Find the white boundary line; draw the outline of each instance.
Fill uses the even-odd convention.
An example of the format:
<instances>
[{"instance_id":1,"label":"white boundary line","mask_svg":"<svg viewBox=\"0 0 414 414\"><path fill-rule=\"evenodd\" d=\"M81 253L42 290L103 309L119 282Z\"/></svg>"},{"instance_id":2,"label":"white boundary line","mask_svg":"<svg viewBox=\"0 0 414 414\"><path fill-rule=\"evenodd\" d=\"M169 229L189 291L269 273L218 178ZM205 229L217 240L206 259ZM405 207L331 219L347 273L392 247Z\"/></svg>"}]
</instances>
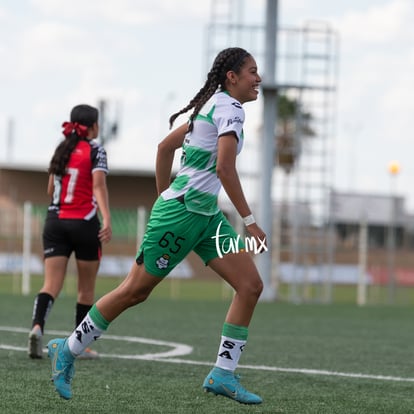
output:
<instances>
[{"instance_id":1,"label":"white boundary line","mask_svg":"<svg viewBox=\"0 0 414 414\"><path fill-rule=\"evenodd\" d=\"M163 341L137 337L110 335L106 335L101 339L106 339L130 342L134 342L162 346L172 347L171 351L157 353L153 353L138 355L100 354L101 357L108 358L135 360L147 360L180 364L185 364L207 366L212 366L211 362L198 361L176 358L178 356L190 355L194 349L187 345L173 342ZM414 378L367 374L359 373L351 373L323 370L300 368L288 368L260 365L239 365L238 368L257 370L276 372L282 372L298 374L311 375L332 376L359 379L366 379L396 382L414 382ZM0 326L0 331L23 333L28 334L29 330L26 328ZM27 348L8 345L0 343L0 350L27 351ZM48 334L64 336L69 335L69 332L64 331L48 330Z\"/></svg>"},{"instance_id":2,"label":"white boundary line","mask_svg":"<svg viewBox=\"0 0 414 414\"><path fill-rule=\"evenodd\" d=\"M192 353L193 349L192 347L187 345L178 343L158 340L145 338L125 336L109 335L105 334L103 339L116 340L120 341L142 343L173 348L170 351L140 355L140 359L160 359L188 355ZM29 334L29 330L26 328L0 326L0 331L12 332ZM68 336L71 332L52 330L48 330L48 334L60 336ZM6 345L0 344L0 349L12 349L17 351L22 350L27 350L27 348L13 347ZM135 355L125 355L125 359L137 359ZM108 355L102 354L99 355L110 357L117 357L107 354Z\"/></svg>"}]
</instances>

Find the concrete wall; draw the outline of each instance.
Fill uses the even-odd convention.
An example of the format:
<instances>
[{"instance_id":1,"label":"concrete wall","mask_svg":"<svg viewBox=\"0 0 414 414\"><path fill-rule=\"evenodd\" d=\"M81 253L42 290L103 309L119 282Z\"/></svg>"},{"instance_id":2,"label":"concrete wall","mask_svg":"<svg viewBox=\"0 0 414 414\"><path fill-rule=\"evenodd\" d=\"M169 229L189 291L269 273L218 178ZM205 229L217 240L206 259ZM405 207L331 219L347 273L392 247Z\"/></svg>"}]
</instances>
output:
<instances>
[{"instance_id":1,"label":"concrete wall","mask_svg":"<svg viewBox=\"0 0 414 414\"><path fill-rule=\"evenodd\" d=\"M141 173L137 172L119 171L113 170L107 177L107 182L111 206L119 208L133 208L142 205L150 209L156 198L155 175L149 172ZM29 200L34 204L49 205L49 197L47 194L47 188L48 176L46 170L32 169L5 168L0 167L0 197L8 199L18 204L25 203L23 202Z\"/></svg>"},{"instance_id":2,"label":"concrete wall","mask_svg":"<svg viewBox=\"0 0 414 414\"><path fill-rule=\"evenodd\" d=\"M48 205L50 200L47 191L48 175L46 171L35 168L21 167L23 168L0 166L0 206L2 229L6 231L5 222L11 232L2 232L0 236L0 252L18 253L22 252L22 238L21 231L16 231L17 228L22 229L23 215L23 202L28 201L38 205ZM155 176L153 172L142 172L110 170L107 180L109 195L110 207L130 209L142 206L150 210L157 196L155 181ZM137 246L133 243L114 240L103 246L103 255L135 256ZM211 269L205 266L195 254L191 253L187 260L192 269L193 277L202 278L208 278L217 277ZM32 232L35 237L32 243L32 252L41 258L42 255L41 233L43 223L34 222Z\"/></svg>"}]
</instances>

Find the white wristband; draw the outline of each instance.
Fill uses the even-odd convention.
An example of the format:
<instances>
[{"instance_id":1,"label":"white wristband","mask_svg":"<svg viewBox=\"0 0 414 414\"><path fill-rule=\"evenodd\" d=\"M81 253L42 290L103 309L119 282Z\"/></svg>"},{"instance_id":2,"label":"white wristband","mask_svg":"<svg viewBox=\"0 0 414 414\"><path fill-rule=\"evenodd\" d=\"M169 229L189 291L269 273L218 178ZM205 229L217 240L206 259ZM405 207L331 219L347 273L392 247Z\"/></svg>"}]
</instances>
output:
<instances>
[{"instance_id":1,"label":"white wristband","mask_svg":"<svg viewBox=\"0 0 414 414\"><path fill-rule=\"evenodd\" d=\"M255 223L256 223L254 216L251 214L243 218L244 225L247 226L251 225Z\"/></svg>"}]
</instances>

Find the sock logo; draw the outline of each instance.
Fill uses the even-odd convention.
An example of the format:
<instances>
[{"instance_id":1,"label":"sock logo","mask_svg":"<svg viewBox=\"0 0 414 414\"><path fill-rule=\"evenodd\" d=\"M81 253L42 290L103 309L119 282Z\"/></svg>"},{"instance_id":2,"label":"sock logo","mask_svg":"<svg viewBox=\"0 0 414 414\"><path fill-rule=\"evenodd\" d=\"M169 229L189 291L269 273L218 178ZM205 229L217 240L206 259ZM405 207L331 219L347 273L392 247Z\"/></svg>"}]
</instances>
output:
<instances>
[{"instance_id":1,"label":"sock logo","mask_svg":"<svg viewBox=\"0 0 414 414\"><path fill-rule=\"evenodd\" d=\"M226 340L222 342L224 343L222 344L223 348L230 349L234 349L234 348L236 344L233 342Z\"/></svg>"},{"instance_id":2,"label":"sock logo","mask_svg":"<svg viewBox=\"0 0 414 414\"><path fill-rule=\"evenodd\" d=\"M224 358L229 360L233 360L230 350L233 350L236 345L235 343L228 340L224 340L222 344L222 348L226 349L222 352L218 354L219 357Z\"/></svg>"},{"instance_id":3,"label":"sock logo","mask_svg":"<svg viewBox=\"0 0 414 414\"><path fill-rule=\"evenodd\" d=\"M231 353L229 351L225 351L223 352L218 355L219 357L231 360L233 360L232 356L231 358Z\"/></svg>"},{"instance_id":4,"label":"sock logo","mask_svg":"<svg viewBox=\"0 0 414 414\"><path fill-rule=\"evenodd\" d=\"M233 360L231 353L231 351L235 349L237 344L233 342L228 340L224 340L221 345L222 348L224 348L224 351L218 354L219 357L225 358L229 360ZM246 344L244 344L239 347L240 352L243 352L245 345Z\"/></svg>"},{"instance_id":5,"label":"sock logo","mask_svg":"<svg viewBox=\"0 0 414 414\"><path fill-rule=\"evenodd\" d=\"M80 324L80 330L78 329L75 330L76 339L81 343L82 343L82 337L84 333L85 335L89 333L95 329L93 325L87 321L85 321ZM94 340L96 340L96 337L94 337Z\"/></svg>"},{"instance_id":6,"label":"sock logo","mask_svg":"<svg viewBox=\"0 0 414 414\"><path fill-rule=\"evenodd\" d=\"M82 332L80 330L76 330L75 332L76 338L81 344L82 342Z\"/></svg>"},{"instance_id":7,"label":"sock logo","mask_svg":"<svg viewBox=\"0 0 414 414\"><path fill-rule=\"evenodd\" d=\"M86 321L85 321L81 323L81 328L83 332L84 333L86 334L94 330L94 326Z\"/></svg>"}]
</instances>

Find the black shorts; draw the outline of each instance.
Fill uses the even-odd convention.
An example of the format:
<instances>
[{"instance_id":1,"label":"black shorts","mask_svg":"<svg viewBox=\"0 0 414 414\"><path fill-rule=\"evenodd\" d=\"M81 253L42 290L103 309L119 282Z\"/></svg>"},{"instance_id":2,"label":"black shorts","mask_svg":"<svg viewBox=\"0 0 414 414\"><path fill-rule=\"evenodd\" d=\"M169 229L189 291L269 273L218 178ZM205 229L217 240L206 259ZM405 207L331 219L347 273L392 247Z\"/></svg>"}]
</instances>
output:
<instances>
[{"instance_id":1,"label":"black shorts","mask_svg":"<svg viewBox=\"0 0 414 414\"><path fill-rule=\"evenodd\" d=\"M88 221L80 219L60 219L55 216L49 215L46 219L43 231L43 238L44 258L59 256L63 256L70 257L71 253L75 252L76 259L89 261L100 260L101 256L101 243L98 237L100 226L100 222L97 215Z\"/></svg>"}]
</instances>

